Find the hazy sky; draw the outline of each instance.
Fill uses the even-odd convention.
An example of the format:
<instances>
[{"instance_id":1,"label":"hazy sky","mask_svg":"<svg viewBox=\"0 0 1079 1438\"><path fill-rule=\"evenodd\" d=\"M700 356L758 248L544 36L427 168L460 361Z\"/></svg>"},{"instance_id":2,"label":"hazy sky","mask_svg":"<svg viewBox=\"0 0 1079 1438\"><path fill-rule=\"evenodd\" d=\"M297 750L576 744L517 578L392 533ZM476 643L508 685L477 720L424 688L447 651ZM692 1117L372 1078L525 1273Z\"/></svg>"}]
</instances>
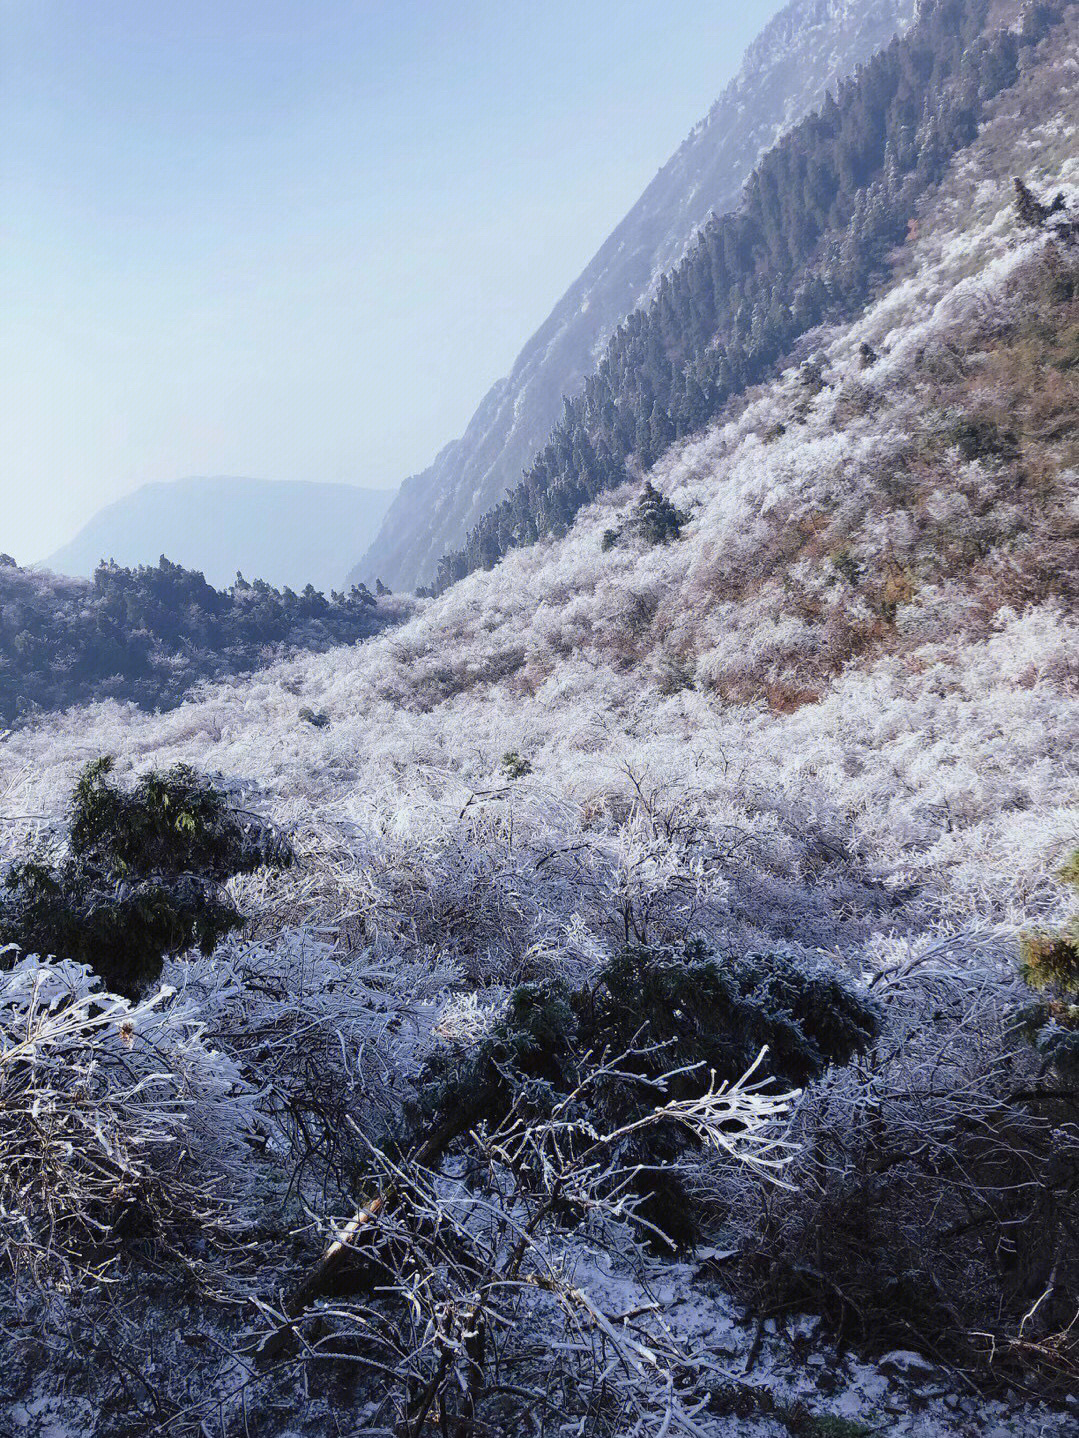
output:
<instances>
[{"instance_id":1,"label":"hazy sky","mask_svg":"<svg viewBox=\"0 0 1079 1438\"><path fill-rule=\"evenodd\" d=\"M26 563L45 557L99 507L145 481L223 473L394 486L463 429L476 404L693 124L705 113L780 0L529 0L0 0L0 547Z\"/></svg>"}]
</instances>

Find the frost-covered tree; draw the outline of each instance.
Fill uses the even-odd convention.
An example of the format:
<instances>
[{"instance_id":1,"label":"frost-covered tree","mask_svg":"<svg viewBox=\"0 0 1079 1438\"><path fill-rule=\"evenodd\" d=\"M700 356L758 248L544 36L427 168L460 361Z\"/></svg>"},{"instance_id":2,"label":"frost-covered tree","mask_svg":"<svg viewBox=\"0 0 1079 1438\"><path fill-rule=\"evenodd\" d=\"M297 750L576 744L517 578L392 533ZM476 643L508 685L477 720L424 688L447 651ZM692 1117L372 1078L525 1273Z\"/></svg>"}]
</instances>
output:
<instances>
[{"instance_id":1,"label":"frost-covered tree","mask_svg":"<svg viewBox=\"0 0 1079 1438\"><path fill-rule=\"evenodd\" d=\"M186 765L145 773L129 791L110 781L113 759L105 756L85 766L72 796L66 852L54 860L46 852L19 859L7 866L0 898L0 944L28 953L65 958L92 966L109 988L134 998L157 981L164 957L196 946L205 954L242 923L242 916L221 888L230 876L269 864L282 865L292 861L289 846L253 816L241 815L230 808L224 795Z\"/></svg>"}]
</instances>

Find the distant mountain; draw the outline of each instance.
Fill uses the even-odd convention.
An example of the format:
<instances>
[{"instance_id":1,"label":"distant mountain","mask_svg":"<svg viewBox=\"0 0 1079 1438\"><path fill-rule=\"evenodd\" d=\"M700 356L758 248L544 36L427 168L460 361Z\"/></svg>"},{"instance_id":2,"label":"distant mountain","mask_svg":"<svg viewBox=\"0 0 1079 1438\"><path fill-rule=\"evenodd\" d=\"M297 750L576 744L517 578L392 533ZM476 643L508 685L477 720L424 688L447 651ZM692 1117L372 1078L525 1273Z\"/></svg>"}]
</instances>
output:
<instances>
[{"instance_id":1,"label":"distant mountain","mask_svg":"<svg viewBox=\"0 0 1079 1438\"><path fill-rule=\"evenodd\" d=\"M72 576L89 576L102 558L127 566L156 563L162 552L179 564L202 571L209 582L218 587L231 583L239 569L248 580L260 578L277 587L303 588L308 583L323 591L343 586L348 568L355 560L357 535L361 544L374 536L393 496L393 491L369 490L343 484L272 481L231 477L202 477L147 485L101 510L71 541L44 562L44 567Z\"/></svg>"},{"instance_id":2,"label":"distant mountain","mask_svg":"<svg viewBox=\"0 0 1079 1438\"><path fill-rule=\"evenodd\" d=\"M404 481L375 541L349 577L369 582L381 575L393 588L410 587L433 578L441 555L459 547L474 523L516 484L560 417L563 396L578 393L618 324L652 293L657 278L681 258L695 233L708 216L735 208L742 186L763 152L824 97L825 92L912 21L917 0L791 0L748 49L741 70L709 113L660 172L520 354L510 375L491 388L461 438L447 445L427 470Z\"/></svg>"}]
</instances>

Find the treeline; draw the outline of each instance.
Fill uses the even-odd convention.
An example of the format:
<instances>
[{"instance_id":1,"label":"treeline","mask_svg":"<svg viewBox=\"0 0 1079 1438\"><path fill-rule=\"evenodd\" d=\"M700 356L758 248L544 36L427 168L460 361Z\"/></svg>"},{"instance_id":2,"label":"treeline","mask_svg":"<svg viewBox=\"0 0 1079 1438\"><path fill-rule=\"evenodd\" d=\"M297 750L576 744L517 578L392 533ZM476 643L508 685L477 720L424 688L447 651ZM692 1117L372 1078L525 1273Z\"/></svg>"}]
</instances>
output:
<instances>
[{"instance_id":1,"label":"treeline","mask_svg":"<svg viewBox=\"0 0 1079 1438\"><path fill-rule=\"evenodd\" d=\"M308 585L301 594L260 581L248 582L241 576L227 590L216 590L201 574L161 558L158 565L128 569L112 563L101 563L91 582L20 569L9 556L0 556L0 725L10 726L38 712L105 697L130 700L149 710L177 704L197 681L252 669L279 653L291 650L319 650L369 637L388 621L373 595L363 585L327 597Z\"/></svg>"},{"instance_id":2,"label":"treeline","mask_svg":"<svg viewBox=\"0 0 1079 1438\"><path fill-rule=\"evenodd\" d=\"M822 322L848 317L863 307L891 249L906 235L917 198L943 175L953 155L972 140L988 101L1017 81L1021 49L1045 37L1069 0L1032 5L1020 30L985 34L989 0L935 0L903 38L897 38L767 153L747 184L741 209L705 225L687 258L663 280L652 305L629 316L610 341L606 354L580 396L565 401L563 418L517 488L478 522L461 550L443 557L434 588L439 591L478 568L490 568L509 550L564 531L584 504L627 479L631 458L638 472L651 466L673 442L710 422L730 397L765 378L801 335Z\"/></svg>"}]
</instances>

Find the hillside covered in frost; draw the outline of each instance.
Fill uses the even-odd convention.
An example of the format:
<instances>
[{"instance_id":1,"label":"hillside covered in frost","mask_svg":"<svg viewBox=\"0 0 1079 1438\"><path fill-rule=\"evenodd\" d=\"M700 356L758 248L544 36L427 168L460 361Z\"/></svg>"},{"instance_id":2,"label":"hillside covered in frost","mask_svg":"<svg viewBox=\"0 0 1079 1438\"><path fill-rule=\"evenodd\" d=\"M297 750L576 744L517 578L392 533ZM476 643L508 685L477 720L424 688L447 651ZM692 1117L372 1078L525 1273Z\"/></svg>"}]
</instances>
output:
<instances>
[{"instance_id":1,"label":"hillside covered in frost","mask_svg":"<svg viewBox=\"0 0 1079 1438\"><path fill-rule=\"evenodd\" d=\"M652 469L582 507L564 533L513 550L362 644L288 659L154 715L111 700L43 719L0 742L0 851L12 875L0 915L10 926L55 876L122 865L121 898L145 881L186 898L194 861L153 855L205 836L198 873L237 918L211 953L169 948L159 980L104 990L98 965L8 951L0 978L0 1244L19 1278L2 1297L0 1391L19 1433L433 1434L742 1435L1062 1435L1075 1423L1079 1225L1075 894L1079 717L1079 7L1069 4L918 206L874 299L854 320L811 329L780 375L732 397L708 428L671 445ZM149 824L156 848L123 840L127 817L163 793L190 819ZM219 858L225 811L238 835L235 863Z\"/></svg>"},{"instance_id":2,"label":"hillside covered in frost","mask_svg":"<svg viewBox=\"0 0 1079 1438\"><path fill-rule=\"evenodd\" d=\"M709 213L721 214L736 207L741 187L762 152L821 99L825 92L911 21L913 0L792 0L769 23L748 51L736 78L659 173L521 351L510 375L497 383L479 405L464 435L446 445L426 471L406 479L375 540L349 577L372 585L380 577L392 587L411 589L432 579L443 554L460 546L474 523L516 483L560 417L563 396L577 394L614 329L647 297L658 278L678 260Z\"/></svg>"}]
</instances>

